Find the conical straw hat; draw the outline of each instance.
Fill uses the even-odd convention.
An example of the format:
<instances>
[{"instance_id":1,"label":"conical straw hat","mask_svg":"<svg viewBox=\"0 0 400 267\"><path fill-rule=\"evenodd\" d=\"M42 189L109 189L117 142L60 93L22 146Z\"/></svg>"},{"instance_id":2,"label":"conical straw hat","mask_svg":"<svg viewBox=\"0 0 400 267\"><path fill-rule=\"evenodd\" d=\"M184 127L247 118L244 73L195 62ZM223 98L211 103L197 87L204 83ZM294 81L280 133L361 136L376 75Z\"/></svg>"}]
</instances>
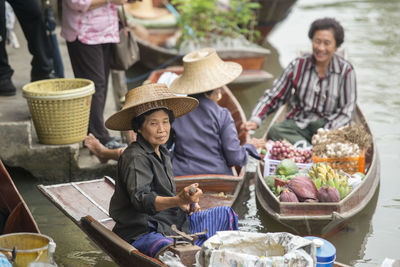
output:
<instances>
[{"instance_id":1,"label":"conical straw hat","mask_svg":"<svg viewBox=\"0 0 400 267\"><path fill-rule=\"evenodd\" d=\"M140 86L133 89L128 92L125 97L125 103L122 109L108 118L105 123L105 126L109 129L114 130L125 131L131 129L131 120L136 117L150 110L160 108L166 108L172 111L176 118L185 114L197 107L198 101L194 98L182 96L177 96L172 93L165 84L152 83Z\"/></svg>"},{"instance_id":2,"label":"conical straw hat","mask_svg":"<svg viewBox=\"0 0 400 267\"><path fill-rule=\"evenodd\" d=\"M124 6L125 10L133 16L138 18L145 19L151 19L160 18L162 17L170 14L168 10L165 8L161 8L153 7L153 3L152 0L142 0L140 1L136 1L132 3L125 4Z\"/></svg>"},{"instance_id":3,"label":"conical straw hat","mask_svg":"<svg viewBox=\"0 0 400 267\"><path fill-rule=\"evenodd\" d=\"M225 62L219 57L214 48L205 48L189 53L183 57L183 63L184 67L183 74L173 81L169 88L175 93L191 95L209 91L223 86L236 79L242 73L242 67L240 64L233 62Z\"/></svg>"}]
</instances>

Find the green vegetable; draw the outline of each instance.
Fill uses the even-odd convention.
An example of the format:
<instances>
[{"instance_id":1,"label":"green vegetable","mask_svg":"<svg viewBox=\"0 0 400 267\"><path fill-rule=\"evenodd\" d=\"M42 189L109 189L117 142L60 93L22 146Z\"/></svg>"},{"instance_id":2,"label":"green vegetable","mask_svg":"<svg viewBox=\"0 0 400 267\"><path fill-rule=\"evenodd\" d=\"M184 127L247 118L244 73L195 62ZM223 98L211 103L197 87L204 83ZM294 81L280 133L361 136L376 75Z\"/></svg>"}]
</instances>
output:
<instances>
[{"instance_id":1,"label":"green vegetable","mask_svg":"<svg viewBox=\"0 0 400 267\"><path fill-rule=\"evenodd\" d=\"M293 160L289 159L284 159L278 164L275 173L276 171L276 174L287 176L290 175L295 174L298 172L298 168L296 164Z\"/></svg>"},{"instance_id":2,"label":"green vegetable","mask_svg":"<svg viewBox=\"0 0 400 267\"><path fill-rule=\"evenodd\" d=\"M274 184L275 184L274 176L276 175L267 175L269 176L265 176L264 179L266 183L270 189L274 189L275 188Z\"/></svg>"}]
</instances>

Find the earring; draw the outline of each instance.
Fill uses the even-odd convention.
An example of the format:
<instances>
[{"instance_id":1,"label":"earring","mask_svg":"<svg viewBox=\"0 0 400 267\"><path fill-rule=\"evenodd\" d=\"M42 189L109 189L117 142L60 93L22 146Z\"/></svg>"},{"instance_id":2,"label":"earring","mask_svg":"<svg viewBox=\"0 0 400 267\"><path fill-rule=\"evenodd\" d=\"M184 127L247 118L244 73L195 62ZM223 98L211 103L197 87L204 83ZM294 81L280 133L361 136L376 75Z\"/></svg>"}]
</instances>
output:
<instances>
[{"instance_id":1,"label":"earring","mask_svg":"<svg viewBox=\"0 0 400 267\"><path fill-rule=\"evenodd\" d=\"M222 94L219 90L217 97L217 101L218 101L222 99Z\"/></svg>"}]
</instances>

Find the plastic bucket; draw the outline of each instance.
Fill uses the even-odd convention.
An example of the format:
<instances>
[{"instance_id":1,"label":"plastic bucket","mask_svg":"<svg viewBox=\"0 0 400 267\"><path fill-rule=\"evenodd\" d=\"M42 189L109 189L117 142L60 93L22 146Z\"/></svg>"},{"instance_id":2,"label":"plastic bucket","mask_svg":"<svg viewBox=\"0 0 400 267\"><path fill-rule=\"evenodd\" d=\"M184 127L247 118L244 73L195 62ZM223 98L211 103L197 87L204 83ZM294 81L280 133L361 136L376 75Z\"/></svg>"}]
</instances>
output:
<instances>
[{"instance_id":1,"label":"plastic bucket","mask_svg":"<svg viewBox=\"0 0 400 267\"><path fill-rule=\"evenodd\" d=\"M45 235L33 233L14 233L10 234L0 235L0 250L4 255L8 252L12 252L15 246L17 250L15 262L12 267L26 267L30 262L41 261L46 260L48 256L47 253L48 243L53 240Z\"/></svg>"},{"instance_id":2,"label":"plastic bucket","mask_svg":"<svg viewBox=\"0 0 400 267\"><path fill-rule=\"evenodd\" d=\"M317 259L316 266L319 267L332 267L336 257L336 249L333 244L326 240L318 237L311 236L307 236L304 238L311 240L312 240L316 247L316 261Z\"/></svg>"}]
</instances>

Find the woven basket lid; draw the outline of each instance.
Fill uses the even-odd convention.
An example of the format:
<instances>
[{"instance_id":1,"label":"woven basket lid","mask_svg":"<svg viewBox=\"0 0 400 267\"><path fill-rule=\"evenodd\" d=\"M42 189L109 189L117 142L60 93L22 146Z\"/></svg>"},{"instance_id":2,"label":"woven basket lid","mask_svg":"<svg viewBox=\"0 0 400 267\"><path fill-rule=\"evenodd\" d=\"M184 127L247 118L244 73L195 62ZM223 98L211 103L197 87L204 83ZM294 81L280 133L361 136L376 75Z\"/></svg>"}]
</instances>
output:
<instances>
[{"instance_id":1,"label":"woven basket lid","mask_svg":"<svg viewBox=\"0 0 400 267\"><path fill-rule=\"evenodd\" d=\"M209 91L223 86L236 79L242 73L242 67L239 63L223 61L218 55L214 48L204 48L190 53L184 56L183 59L184 70L182 75L173 81L170 88L174 93L191 95Z\"/></svg>"},{"instance_id":2,"label":"woven basket lid","mask_svg":"<svg viewBox=\"0 0 400 267\"><path fill-rule=\"evenodd\" d=\"M131 130L131 120L136 117L150 110L160 108L166 108L172 111L176 118L185 114L197 107L198 101L194 98L183 96L177 96L172 93L165 84L152 83L140 86L133 89L128 92L125 97L125 103L122 109L108 118L105 123L105 126L109 129L122 131Z\"/></svg>"},{"instance_id":3,"label":"woven basket lid","mask_svg":"<svg viewBox=\"0 0 400 267\"><path fill-rule=\"evenodd\" d=\"M127 12L133 16L138 18L145 19L154 19L163 17L169 15L171 15L169 11L165 8L158 8L153 6L153 4L152 0L142 0L140 1L136 1L132 3L125 4L124 7L126 11Z\"/></svg>"}]
</instances>

